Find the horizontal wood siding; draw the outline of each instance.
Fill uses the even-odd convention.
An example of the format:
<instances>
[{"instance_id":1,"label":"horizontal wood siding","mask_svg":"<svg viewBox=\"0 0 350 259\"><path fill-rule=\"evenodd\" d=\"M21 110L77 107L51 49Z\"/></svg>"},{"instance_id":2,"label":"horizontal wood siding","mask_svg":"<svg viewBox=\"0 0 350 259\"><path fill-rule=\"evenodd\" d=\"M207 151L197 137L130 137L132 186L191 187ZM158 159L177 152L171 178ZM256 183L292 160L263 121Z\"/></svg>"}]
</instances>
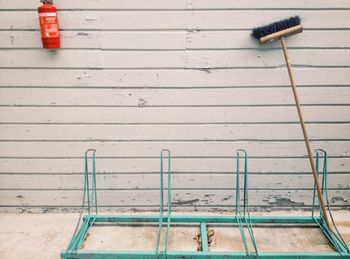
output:
<instances>
[{"instance_id":1,"label":"horizontal wood siding","mask_svg":"<svg viewBox=\"0 0 350 259\"><path fill-rule=\"evenodd\" d=\"M350 209L350 1L344 0L279 1L275 0L216 0L95 0L57 1L61 34L62 49L55 51L43 50L41 45L36 8L39 1L0 0L0 210L5 211L59 211L76 210L81 204L83 181L83 152L89 148L97 148L98 192L100 205L106 210L156 210L159 203L159 155L162 148L171 149L173 156L173 205L179 209L229 210L234 205L235 195L235 150L241 148L248 150L251 193L249 197L253 208L311 208L313 181L282 53L278 42L262 46L250 36L251 28L294 15L301 15L304 32L289 38L287 42L313 148L324 148L329 154L329 185L331 206Z\"/></svg>"},{"instance_id":2,"label":"horizontal wood siding","mask_svg":"<svg viewBox=\"0 0 350 259\"><path fill-rule=\"evenodd\" d=\"M203 50L252 49L262 49L262 50L279 48L279 43L273 43L269 45L260 46L258 43L247 36L247 31L235 30L214 31L206 30L160 31L61 31L62 45L62 49L82 49L125 50ZM312 49L325 48L330 49L347 48L350 44L350 31L332 29L334 30L305 30L302 35L296 35L288 39L288 47L291 49ZM0 48L13 49L42 49L41 42L37 40L40 36L39 31L25 30L6 30L0 32ZM323 39L315 42L315 38Z\"/></svg>"}]
</instances>

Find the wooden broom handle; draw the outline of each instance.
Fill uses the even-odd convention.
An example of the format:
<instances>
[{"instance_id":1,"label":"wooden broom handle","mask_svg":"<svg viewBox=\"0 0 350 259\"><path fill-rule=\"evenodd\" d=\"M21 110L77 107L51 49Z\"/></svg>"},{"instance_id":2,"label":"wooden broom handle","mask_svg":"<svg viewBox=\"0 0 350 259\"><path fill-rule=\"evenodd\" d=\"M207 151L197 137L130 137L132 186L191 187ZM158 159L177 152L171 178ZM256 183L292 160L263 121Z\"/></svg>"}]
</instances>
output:
<instances>
[{"instance_id":1,"label":"wooden broom handle","mask_svg":"<svg viewBox=\"0 0 350 259\"><path fill-rule=\"evenodd\" d=\"M305 125L302 112L295 82L291 67L290 61L288 56L285 38L283 36L279 38L283 49L284 56L287 67L290 80L296 105L300 122L302 129L308 155L314 179L315 184L317 189L317 193L322 212L324 216L328 229L331 226L326 211L324 200L320 187L320 186L316 172L316 169L309 141L309 139Z\"/></svg>"}]
</instances>

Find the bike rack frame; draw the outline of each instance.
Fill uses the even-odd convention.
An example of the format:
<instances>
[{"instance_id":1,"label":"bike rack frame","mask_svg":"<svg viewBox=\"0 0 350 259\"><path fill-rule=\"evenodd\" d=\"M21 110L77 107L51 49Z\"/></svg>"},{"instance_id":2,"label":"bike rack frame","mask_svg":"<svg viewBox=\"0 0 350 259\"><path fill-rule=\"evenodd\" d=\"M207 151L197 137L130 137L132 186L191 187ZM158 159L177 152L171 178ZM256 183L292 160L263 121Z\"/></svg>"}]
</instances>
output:
<instances>
[{"instance_id":1,"label":"bike rack frame","mask_svg":"<svg viewBox=\"0 0 350 259\"><path fill-rule=\"evenodd\" d=\"M331 229L327 227L324 217L317 203L315 184L313 190L311 215L304 217L279 217L251 216L249 212L248 193L248 156L245 150L236 150L236 186L235 191L236 195L235 214L227 216L186 216L172 215L171 182L171 155L169 150L162 150L160 158L160 208L158 216L125 215L115 216L98 215L98 209L96 185L96 150L90 149L85 153L84 189L82 206L77 226L67 249L60 254L62 259L117 259L133 258L138 259L145 258L209 258L213 259L230 258L322 258L345 257L350 258L350 251L337 229L331 213L328 195L328 172L327 167L328 160L327 153L323 150L315 150L316 167L318 175L322 173L322 190L330 217L333 225ZM157 240L153 251L117 251L95 250L82 250L81 246L94 224L102 222L141 223L145 222L158 224ZM319 228L334 249L334 252L260 252L254 235L253 227L260 224L272 224L303 225L312 225ZM239 229L245 251L229 252L211 252L208 246L207 231L207 225L213 223L228 223ZM185 252L168 250L169 237L169 231L172 223L195 223L199 225L201 239L201 251ZM167 198L166 215L164 215L164 173L167 173ZM164 249L160 249L161 232L164 227L166 228ZM86 207L88 214L82 217L83 212ZM240 184L241 176L243 176L243 188ZM90 159L92 164L92 168L90 171L89 164ZM240 167L243 162L243 171ZM240 197L243 191L243 199ZM251 248L248 244L252 244Z\"/></svg>"}]
</instances>

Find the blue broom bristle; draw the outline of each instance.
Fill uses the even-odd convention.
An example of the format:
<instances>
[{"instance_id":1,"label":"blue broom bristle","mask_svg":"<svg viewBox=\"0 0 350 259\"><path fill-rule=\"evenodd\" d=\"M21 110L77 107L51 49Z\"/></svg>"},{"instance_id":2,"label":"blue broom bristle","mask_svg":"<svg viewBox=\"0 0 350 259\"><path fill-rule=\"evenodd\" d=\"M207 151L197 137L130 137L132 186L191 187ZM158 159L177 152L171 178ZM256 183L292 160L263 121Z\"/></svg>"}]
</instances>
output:
<instances>
[{"instance_id":1,"label":"blue broom bristle","mask_svg":"<svg viewBox=\"0 0 350 259\"><path fill-rule=\"evenodd\" d=\"M299 16L295 16L276 22L272 23L268 25L256 28L254 28L251 35L256 38L259 39L270 34L295 26L299 25L301 20Z\"/></svg>"}]
</instances>

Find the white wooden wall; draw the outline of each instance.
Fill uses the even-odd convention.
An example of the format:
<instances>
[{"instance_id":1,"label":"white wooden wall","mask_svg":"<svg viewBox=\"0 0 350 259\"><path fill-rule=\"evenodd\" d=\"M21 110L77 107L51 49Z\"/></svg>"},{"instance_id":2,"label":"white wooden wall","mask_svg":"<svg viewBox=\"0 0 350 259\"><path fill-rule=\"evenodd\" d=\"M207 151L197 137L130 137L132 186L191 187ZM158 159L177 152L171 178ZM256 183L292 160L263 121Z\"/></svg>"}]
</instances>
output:
<instances>
[{"instance_id":1,"label":"white wooden wall","mask_svg":"<svg viewBox=\"0 0 350 259\"><path fill-rule=\"evenodd\" d=\"M302 136L281 51L277 43L262 47L250 36L251 28L294 15L300 15L305 29L303 33L288 39L291 57L310 135L314 148L323 148L329 152L330 192L331 205L350 208L350 0L263 0L56 0L62 37L62 49L53 53L41 48L36 9L39 0L0 0L0 205L2 210L65 210L77 208L81 203L82 191L83 153L88 147L97 149L98 191L100 206L118 209L156 210L159 203L159 153L162 148L171 149L173 156L173 202L182 209L229 209L234 203L234 151L239 148L245 148L250 156L250 202L253 207L310 207L312 180Z\"/></svg>"}]
</instances>

